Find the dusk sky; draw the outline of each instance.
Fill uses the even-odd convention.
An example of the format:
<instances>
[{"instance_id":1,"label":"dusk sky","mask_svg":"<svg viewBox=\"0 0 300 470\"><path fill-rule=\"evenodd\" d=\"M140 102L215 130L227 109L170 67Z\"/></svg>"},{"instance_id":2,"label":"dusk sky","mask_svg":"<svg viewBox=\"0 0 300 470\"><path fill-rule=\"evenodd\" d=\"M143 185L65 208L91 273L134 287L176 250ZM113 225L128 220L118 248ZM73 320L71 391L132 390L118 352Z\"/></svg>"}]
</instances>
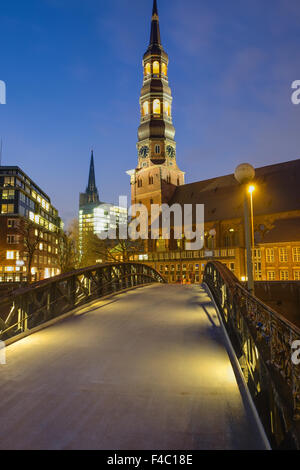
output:
<instances>
[{"instance_id":1,"label":"dusk sky","mask_svg":"<svg viewBox=\"0 0 300 470\"><path fill-rule=\"evenodd\" d=\"M3 165L19 165L49 196L66 222L77 215L79 194L87 186L90 152L94 148L97 183L101 200L116 203L119 195L130 193L129 176L124 172L135 167L137 162L136 144L139 121L139 97L142 84L142 57L149 43L152 0L1 0L0 31L1 51L0 79L7 83L7 105L0 105L0 136L3 140ZM163 46L170 56L169 79L174 100L173 116L176 133L178 166L186 173L186 183L234 172L236 165L247 160L256 167L300 158L300 107L291 103L291 83L300 78L300 0L158 0Z\"/></svg>"}]
</instances>

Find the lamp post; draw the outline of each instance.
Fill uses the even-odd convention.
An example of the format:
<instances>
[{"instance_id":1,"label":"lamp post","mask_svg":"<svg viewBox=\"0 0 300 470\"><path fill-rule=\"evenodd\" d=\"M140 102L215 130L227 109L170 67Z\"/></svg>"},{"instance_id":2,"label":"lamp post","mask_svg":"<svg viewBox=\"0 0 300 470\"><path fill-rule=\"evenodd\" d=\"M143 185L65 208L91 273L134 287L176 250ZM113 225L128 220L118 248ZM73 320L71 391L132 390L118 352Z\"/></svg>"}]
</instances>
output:
<instances>
[{"instance_id":1,"label":"lamp post","mask_svg":"<svg viewBox=\"0 0 300 470\"><path fill-rule=\"evenodd\" d=\"M242 185L244 193L244 216L245 238L246 250L247 266L248 288L250 293L254 294L253 264L252 260L251 237L253 242L254 235L253 226L253 206L251 202L251 209L249 206L249 187L247 190L247 185L254 179L255 175L255 171L253 167L249 164L245 163L238 166L235 171L235 177L238 182ZM251 228L250 230L250 211L251 213ZM252 198L252 192L250 192Z\"/></svg>"},{"instance_id":2,"label":"lamp post","mask_svg":"<svg viewBox=\"0 0 300 470\"><path fill-rule=\"evenodd\" d=\"M254 250L255 245L254 232L254 219L253 200L253 192L255 191L255 187L254 185L250 185L248 188L248 192L250 195L250 204L251 224L251 231L252 251L252 258L253 266L254 280L256 280L255 272L254 265L255 267Z\"/></svg>"}]
</instances>

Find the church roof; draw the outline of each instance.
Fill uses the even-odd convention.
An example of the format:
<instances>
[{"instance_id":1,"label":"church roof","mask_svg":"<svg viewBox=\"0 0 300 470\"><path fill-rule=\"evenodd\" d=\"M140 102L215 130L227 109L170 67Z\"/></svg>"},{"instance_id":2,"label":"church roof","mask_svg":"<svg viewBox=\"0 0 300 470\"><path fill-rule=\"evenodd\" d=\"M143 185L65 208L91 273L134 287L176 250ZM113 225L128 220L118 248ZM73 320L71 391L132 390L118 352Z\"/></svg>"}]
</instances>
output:
<instances>
[{"instance_id":1,"label":"church roof","mask_svg":"<svg viewBox=\"0 0 300 470\"><path fill-rule=\"evenodd\" d=\"M260 215L273 214L290 211L300 210L300 159L296 160L257 168L254 182L256 189L253 194L254 206L254 215ZM177 187L173 196L169 204L177 203L181 205L186 204L205 204L205 222L239 218L243 216L243 188L235 179L234 175L230 174Z\"/></svg>"},{"instance_id":2,"label":"church roof","mask_svg":"<svg viewBox=\"0 0 300 470\"><path fill-rule=\"evenodd\" d=\"M258 242L261 243L274 243L291 242L295 242L300 241L300 216L299 218L279 219L274 221L273 226L274 227L267 231Z\"/></svg>"}]
</instances>

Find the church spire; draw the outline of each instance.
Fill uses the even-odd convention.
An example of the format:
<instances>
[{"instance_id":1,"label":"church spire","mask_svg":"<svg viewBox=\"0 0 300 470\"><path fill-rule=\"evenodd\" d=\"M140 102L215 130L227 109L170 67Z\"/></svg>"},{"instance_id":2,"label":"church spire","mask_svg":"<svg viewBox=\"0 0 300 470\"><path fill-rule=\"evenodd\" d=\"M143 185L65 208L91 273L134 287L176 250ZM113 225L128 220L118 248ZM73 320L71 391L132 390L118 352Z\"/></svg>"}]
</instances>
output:
<instances>
[{"instance_id":1,"label":"church spire","mask_svg":"<svg viewBox=\"0 0 300 470\"><path fill-rule=\"evenodd\" d=\"M157 4L157 0L154 0L153 3L152 17L151 26L151 31L149 49L154 46L158 46L162 48L161 43L159 20Z\"/></svg>"},{"instance_id":2,"label":"church spire","mask_svg":"<svg viewBox=\"0 0 300 470\"><path fill-rule=\"evenodd\" d=\"M98 191L96 186L95 175L94 160L93 149L91 152L91 156L89 174L88 187L87 185L86 193L88 197L88 202L99 202L99 198Z\"/></svg>"}]
</instances>

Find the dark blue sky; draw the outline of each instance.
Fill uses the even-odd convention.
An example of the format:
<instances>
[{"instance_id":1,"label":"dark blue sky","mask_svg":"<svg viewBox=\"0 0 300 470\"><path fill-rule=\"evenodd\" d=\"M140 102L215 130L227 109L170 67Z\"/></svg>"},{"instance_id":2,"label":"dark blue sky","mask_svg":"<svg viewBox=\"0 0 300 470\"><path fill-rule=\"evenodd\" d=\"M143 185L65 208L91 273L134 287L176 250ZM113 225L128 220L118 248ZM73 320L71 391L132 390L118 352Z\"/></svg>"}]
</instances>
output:
<instances>
[{"instance_id":1,"label":"dark blue sky","mask_svg":"<svg viewBox=\"0 0 300 470\"><path fill-rule=\"evenodd\" d=\"M137 159L136 144L139 121L139 95L142 83L141 61L149 40L152 0L1 0L0 21L1 66L0 77L7 85L7 105L0 105L0 135L4 141L3 164L19 165L47 192L65 220L77 215L78 192L86 189L90 151L94 147L97 183L102 201L118 201L118 194L129 194L129 178L124 172L136 166ZM163 44L170 57L169 78L174 98L173 115L176 131L178 165L186 172L186 183L232 172L237 164L247 160L256 166L296 159L300 157L300 107L291 104L291 83L300 77L300 0L158 0Z\"/></svg>"}]
</instances>

